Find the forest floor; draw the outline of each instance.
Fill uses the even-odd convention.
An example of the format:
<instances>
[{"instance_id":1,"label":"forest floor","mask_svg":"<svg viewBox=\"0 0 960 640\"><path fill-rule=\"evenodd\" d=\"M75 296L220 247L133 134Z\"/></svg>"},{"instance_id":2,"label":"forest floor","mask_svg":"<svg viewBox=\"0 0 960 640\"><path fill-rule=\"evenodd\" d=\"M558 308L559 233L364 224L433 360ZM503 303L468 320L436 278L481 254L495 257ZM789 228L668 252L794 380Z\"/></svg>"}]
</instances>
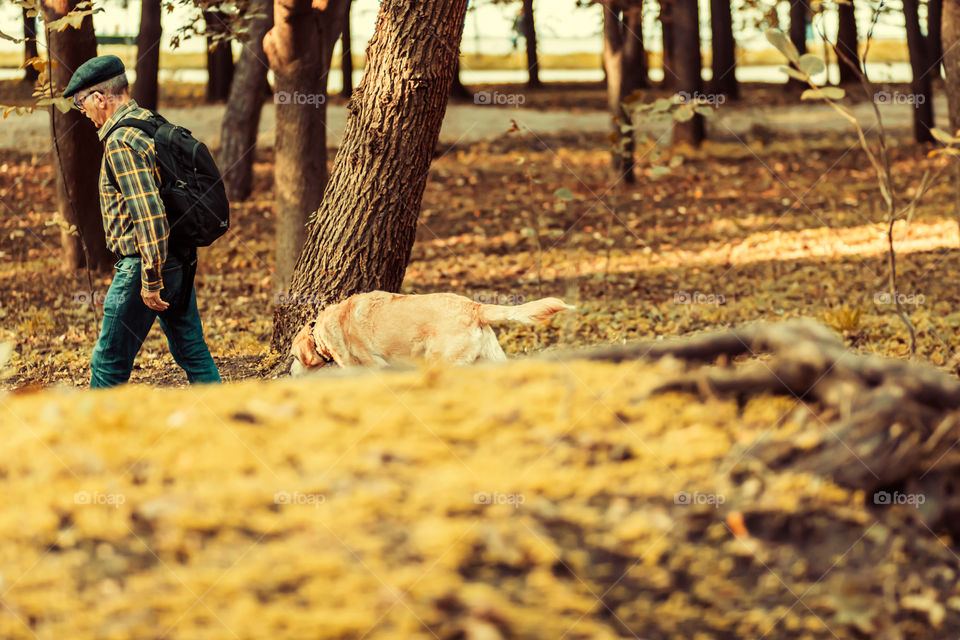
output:
<instances>
[{"instance_id":1,"label":"forest floor","mask_svg":"<svg viewBox=\"0 0 960 640\"><path fill-rule=\"evenodd\" d=\"M872 171L852 134L812 137L754 132L737 141L709 142L699 151L650 145L639 150L640 174L635 185L616 184L610 179L608 142L602 134L538 134L522 131L487 141L440 146L427 183L416 244L403 287L406 292L452 291L480 300L510 303L558 294L579 308L549 328L512 328L501 331L500 341L511 356L549 348L676 335L749 321L802 315L821 318L844 332L853 348L902 358L908 353L907 334L890 303L882 206ZM6 150L0 157L0 341L16 344L10 386L55 383L86 385L100 306L93 306L86 274L62 271L58 227L49 225L55 210L51 156ZM233 229L202 255L197 289L209 345L227 381L259 376L275 362L268 352L275 293L272 283L273 249L272 151L257 150L254 199L234 205ZM919 357L941 366L949 365L960 339L960 292L951 277L960 266L952 168L933 185L908 222L898 222L895 231L902 298L918 331ZM185 377L173 362L159 328L155 326L137 361L133 381L165 385L184 385ZM894 142L890 157L897 184L909 198L925 170L946 160L927 157L928 148ZM93 298L105 291L110 275L96 275ZM668 175L653 175L652 165L673 166ZM570 188L572 201L559 200L555 191Z\"/></svg>"}]
</instances>

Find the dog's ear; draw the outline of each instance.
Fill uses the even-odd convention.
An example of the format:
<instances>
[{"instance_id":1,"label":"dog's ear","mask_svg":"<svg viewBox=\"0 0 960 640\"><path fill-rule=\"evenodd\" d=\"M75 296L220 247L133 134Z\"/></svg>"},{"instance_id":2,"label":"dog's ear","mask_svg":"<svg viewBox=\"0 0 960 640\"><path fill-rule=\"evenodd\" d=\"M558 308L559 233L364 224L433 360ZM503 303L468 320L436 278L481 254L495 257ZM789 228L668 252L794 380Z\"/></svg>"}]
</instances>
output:
<instances>
[{"instance_id":1,"label":"dog's ear","mask_svg":"<svg viewBox=\"0 0 960 640\"><path fill-rule=\"evenodd\" d=\"M316 348L310 325L306 325L300 331L294 339L291 348L291 352L300 363L308 367L315 367L321 365L324 361L318 352Z\"/></svg>"}]
</instances>

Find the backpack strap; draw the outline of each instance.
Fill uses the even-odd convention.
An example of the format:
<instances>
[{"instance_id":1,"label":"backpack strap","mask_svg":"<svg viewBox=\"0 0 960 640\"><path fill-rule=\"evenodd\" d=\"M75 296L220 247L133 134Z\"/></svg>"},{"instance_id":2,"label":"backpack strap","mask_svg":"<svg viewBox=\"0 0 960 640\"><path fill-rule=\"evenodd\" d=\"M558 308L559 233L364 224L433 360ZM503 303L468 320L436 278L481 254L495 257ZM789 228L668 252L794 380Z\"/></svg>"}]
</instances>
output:
<instances>
[{"instance_id":1,"label":"backpack strap","mask_svg":"<svg viewBox=\"0 0 960 640\"><path fill-rule=\"evenodd\" d=\"M135 118L126 118L119 121L112 126L104 137L104 141L108 140L111 134L117 129L121 127L132 127L142 131L153 139L155 138L157 130L161 124L167 122L163 117L151 111L151 118L146 120ZM108 171L108 179L113 187L119 192L120 188L114 175Z\"/></svg>"}]
</instances>

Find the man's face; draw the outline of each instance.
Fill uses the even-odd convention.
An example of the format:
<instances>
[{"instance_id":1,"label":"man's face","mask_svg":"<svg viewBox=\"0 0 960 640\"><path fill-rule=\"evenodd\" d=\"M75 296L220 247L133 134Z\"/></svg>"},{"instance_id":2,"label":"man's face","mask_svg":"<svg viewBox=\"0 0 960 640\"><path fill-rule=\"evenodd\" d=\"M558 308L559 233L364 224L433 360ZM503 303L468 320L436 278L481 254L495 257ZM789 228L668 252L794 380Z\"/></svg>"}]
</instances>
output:
<instances>
[{"instance_id":1,"label":"man's face","mask_svg":"<svg viewBox=\"0 0 960 640\"><path fill-rule=\"evenodd\" d=\"M99 128L105 123L109 116L107 109L108 103L103 93L99 91L80 91L75 95L74 102L77 107Z\"/></svg>"}]
</instances>

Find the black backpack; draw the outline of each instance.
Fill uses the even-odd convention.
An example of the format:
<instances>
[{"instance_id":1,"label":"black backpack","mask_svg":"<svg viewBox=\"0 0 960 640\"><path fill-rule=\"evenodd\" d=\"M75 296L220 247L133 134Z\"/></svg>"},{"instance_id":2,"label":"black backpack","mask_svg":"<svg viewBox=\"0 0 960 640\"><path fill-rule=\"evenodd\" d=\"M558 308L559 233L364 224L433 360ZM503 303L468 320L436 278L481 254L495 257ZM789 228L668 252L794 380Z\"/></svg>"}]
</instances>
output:
<instances>
[{"instance_id":1,"label":"black backpack","mask_svg":"<svg viewBox=\"0 0 960 640\"><path fill-rule=\"evenodd\" d=\"M229 229L229 205L221 175L206 145L194 138L189 130L170 123L158 114L153 113L149 119L126 118L115 124L108 132L104 140L118 127L127 126L137 128L153 138L161 182L159 193L165 208L170 230L169 242L172 247L184 249L208 246ZM111 173L110 180L119 192L119 186Z\"/></svg>"}]
</instances>

